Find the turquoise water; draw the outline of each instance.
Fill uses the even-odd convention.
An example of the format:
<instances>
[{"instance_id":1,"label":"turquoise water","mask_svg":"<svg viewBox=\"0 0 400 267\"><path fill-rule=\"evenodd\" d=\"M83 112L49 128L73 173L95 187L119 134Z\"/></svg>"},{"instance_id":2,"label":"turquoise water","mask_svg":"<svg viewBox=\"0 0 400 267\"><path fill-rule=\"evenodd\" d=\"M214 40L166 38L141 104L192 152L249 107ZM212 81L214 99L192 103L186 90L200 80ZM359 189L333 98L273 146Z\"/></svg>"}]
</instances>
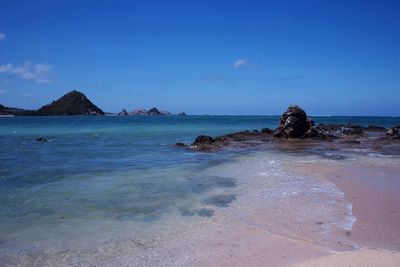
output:
<instances>
[{"instance_id":1,"label":"turquoise water","mask_svg":"<svg viewBox=\"0 0 400 267\"><path fill-rule=\"evenodd\" d=\"M174 222L187 218L203 220L212 217L236 201L241 183L240 178L230 175L229 171L208 171L219 166L234 166L239 157L250 155L252 151L208 153L194 152L172 146L177 142L191 143L197 135L203 134L215 136L236 131L278 127L279 116L189 116L143 117L22 117L0 118L0 247L2 255L23 251L60 250L121 238L129 231L152 232L155 226L168 225L173 229ZM387 127L400 124L400 118L382 117L315 117L316 123L352 123L366 126L372 124ZM36 142L35 137L45 137L49 142ZM115 227L121 228L116 232Z\"/></svg>"}]
</instances>

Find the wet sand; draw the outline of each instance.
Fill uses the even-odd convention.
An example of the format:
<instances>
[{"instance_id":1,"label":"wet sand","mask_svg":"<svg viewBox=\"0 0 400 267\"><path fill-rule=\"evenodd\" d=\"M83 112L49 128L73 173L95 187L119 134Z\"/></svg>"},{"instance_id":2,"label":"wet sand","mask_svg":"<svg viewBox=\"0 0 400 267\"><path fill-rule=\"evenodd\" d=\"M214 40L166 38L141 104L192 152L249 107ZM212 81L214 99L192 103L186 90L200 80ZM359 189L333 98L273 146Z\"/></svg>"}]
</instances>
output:
<instances>
[{"instance_id":1,"label":"wet sand","mask_svg":"<svg viewBox=\"0 0 400 267\"><path fill-rule=\"evenodd\" d=\"M353 205L353 213L357 218L352 230L348 232L349 237L356 244L357 248L344 248L345 251L338 251L304 240L294 239L275 234L258 227L239 220L234 221L216 216L212 224L197 233L192 232L191 241L181 238L182 244L173 247L173 262L171 257L164 263L168 265L191 266L400 266L400 193L400 176L400 166L398 159L380 160L363 156L358 159L349 161L332 160L312 162L293 161L289 166L289 170L294 173L326 179L334 183L344 192L345 196ZM268 214L259 213L260 220L268 219ZM197 234L203 236L199 239Z\"/></svg>"},{"instance_id":2,"label":"wet sand","mask_svg":"<svg viewBox=\"0 0 400 267\"><path fill-rule=\"evenodd\" d=\"M306 164L293 163L292 170L307 175L323 177L328 180L333 182L345 193L345 197L353 204L353 214L358 218L349 234L351 239L359 245L361 249L351 252L333 253L329 256L322 257L299 263L297 266L341 266L345 265L352 266L400 266L400 178L400 166L398 159L388 159L382 160L370 158L360 158L359 160L330 163Z\"/></svg>"}]
</instances>

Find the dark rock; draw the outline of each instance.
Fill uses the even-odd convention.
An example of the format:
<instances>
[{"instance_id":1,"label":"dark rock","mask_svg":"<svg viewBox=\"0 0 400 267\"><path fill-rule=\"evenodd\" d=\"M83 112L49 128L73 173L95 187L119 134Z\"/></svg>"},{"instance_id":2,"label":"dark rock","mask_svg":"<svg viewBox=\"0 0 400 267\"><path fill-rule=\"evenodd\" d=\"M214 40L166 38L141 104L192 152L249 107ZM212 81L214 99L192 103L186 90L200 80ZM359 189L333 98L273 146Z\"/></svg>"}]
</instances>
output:
<instances>
[{"instance_id":1,"label":"dark rock","mask_svg":"<svg viewBox=\"0 0 400 267\"><path fill-rule=\"evenodd\" d=\"M182 116L186 116L187 114L185 112L181 112L176 115Z\"/></svg>"},{"instance_id":2,"label":"dark rock","mask_svg":"<svg viewBox=\"0 0 400 267\"><path fill-rule=\"evenodd\" d=\"M251 132L255 133L259 133L259 131L258 130L254 130Z\"/></svg>"},{"instance_id":3,"label":"dark rock","mask_svg":"<svg viewBox=\"0 0 400 267\"><path fill-rule=\"evenodd\" d=\"M364 129L367 131L371 131L382 132L386 131L386 128L384 127L372 125L370 125Z\"/></svg>"},{"instance_id":4,"label":"dark rock","mask_svg":"<svg viewBox=\"0 0 400 267\"><path fill-rule=\"evenodd\" d=\"M128 113L128 115L148 115L147 112L147 110L143 109L137 109L133 111Z\"/></svg>"},{"instance_id":5,"label":"dark rock","mask_svg":"<svg viewBox=\"0 0 400 267\"><path fill-rule=\"evenodd\" d=\"M294 105L289 107L285 113L283 113L280 122L280 126L276 130L274 134L275 137L292 138L301 138L312 126L313 122L307 118L306 112L297 105Z\"/></svg>"},{"instance_id":6,"label":"dark rock","mask_svg":"<svg viewBox=\"0 0 400 267\"><path fill-rule=\"evenodd\" d=\"M183 143L178 142L178 143L175 144L176 147L188 147Z\"/></svg>"},{"instance_id":7,"label":"dark rock","mask_svg":"<svg viewBox=\"0 0 400 267\"><path fill-rule=\"evenodd\" d=\"M304 133L303 138L313 138L326 139L328 137L324 132L313 127L310 127L308 131Z\"/></svg>"},{"instance_id":8,"label":"dark rock","mask_svg":"<svg viewBox=\"0 0 400 267\"><path fill-rule=\"evenodd\" d=\"M161 115L168 115L166 116L171 115L171 113L167 111L160 111Z\"/></svg>"},{"instance_id":9,"label":"dark rock","mask_svg":"<svg viewBox=\"0 0 400 267\"><path fill-rule=\"evenodd\" d=\"M342 134L349 135L362 135L364 127L359 125L353 125L349 124L345 127L342 127L342 131L341 129Z\"/></svg>"},{"instance_id":10,"label":"dark rock","mask_svg":"<svg viewBox=\"0 0 400 267\"><path fill-rule=\"evenodd\" d=\"M212 137L208 136L201 135L200 137L199 135L191 145L192 146L207 145L211 144L215 141Z\"/></svg>"},{"instance_id":11,"label":"dark rock","mask_svg":"<svg viewBox=\"0 0 400 267\"><path fill-rule=\"evenodd\" d=\"M123 110L116 115L121 116L127 116L128 114L128 113L125 109L121 109Z\"/></svg>"},{"instance_id":12,"label":"dark rock","mask_svg":"<svg viewBox=\"0 0 400 267\"><path fill-rule=\"evenodd\" d=\"M82 93L74 90L63 96L57 100L48 105L43 106L31 115L45 116L62 115L105 115L103 111L95 105Z\"/></svg>"},{"instance_id":13,"label":"dark rock","mask_svg":"<svg viewBox=\"0 0 400 267\"><path fill-rule=\"evenodd\" d=\"M393 139L400 139L400 126L397 126L389 128L387 132L386 133L386 137Z\"/></svg>"},{"instance_id":14,"label":"dark rock","mask_svg":"<svg viewBox=\"0 0 400 267\"><path fill-rule=\"evenodd\" d=\"M147 110L147 115L154 116L164 115L164 114L160 112L157 108L154 107L152 108L148 111Z\"/></svg>"},{"instance_id":15,"label":"dark rock","mask_svg":"<svg viewBox=\"0 0 400 267\"><path fill-rule=\"evenodd\" d=\"M274 131L268 128L262 128L261 131L261 133L270 134L274 133L272 132Z\"/></svg>"},{"instance_id":16,"label":"dark rock","mask_svg":"<svg viewBox=\"0 0 400 267\"><path fill-rule=\"evenodd\" d=\"M35 141L40 142L47 142L47 140L46 139L42 137L39 137L35 139Z\"/></svg>"}]
</instances>

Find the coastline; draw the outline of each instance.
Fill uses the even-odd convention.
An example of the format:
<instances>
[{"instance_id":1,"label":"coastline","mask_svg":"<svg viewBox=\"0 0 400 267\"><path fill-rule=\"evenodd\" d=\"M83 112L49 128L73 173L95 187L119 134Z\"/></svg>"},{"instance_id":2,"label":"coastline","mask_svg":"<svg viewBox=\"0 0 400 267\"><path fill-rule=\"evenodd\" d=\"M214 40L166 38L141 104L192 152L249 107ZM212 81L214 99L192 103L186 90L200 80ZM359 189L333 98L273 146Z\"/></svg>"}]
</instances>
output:
<instances>
[{"instance_id":1,"label":"coastline","mask_svg":"<svg viewBox=\"0 0 400 267\"><path fill-rule=\"evenodd\" d=\"M398 232L398 225L400 221L400 196L394 194L400 185L396 175L400 171L400 167L395 164L399 160L394 158L393 162L380 161L377 163L374 157L370 161L352 160L345 161L333 160L314 162L295 161L289 165L289 172L320 179L325 179L333 183L344 192L345 198L351 202L353 212L357 219L348 233L348 237L358 245L355 249L347 248L340 250L332 249L320 244L310 241L287 237L269 231L260 227L241 220L236 220L228 224L223 218L214 218L214 224L201 231L200 235L206 235L201 240L192 239L190 243L194 247L174 247L174 251L182 251L182 258L177 257L180 266L188 265L193 266L321 266L398 266L400 262L400 236ZM268 220L270 214L258 213L258 220ZM391 186L376 187L385 183ZM235 209L237 204L233 203L231 209ZM177 262L170 262L171 267ZM376 173L382 174L377 178Z\"/></svg>"},{"instance_id":2,"label":"coastline","mask_svg":"<svg viewBox=\"0 0 400 267\"><path fill-rule=\"evenodd\" d=\"M316 166L299 165L292 167L296 172L300 172L305 175L310 175L323 177L332 182L344 192L346 197L353 205L353 212L357 219L350 233L350 238L360 245L360 249L354 251L334 253L327 256L313 258L313 259L295 264L294 266L341 266L345 265L358 266L399 266L400 262L400 234L398 230L400 226L400 195L398 194L400 187L400 180L398 176L400 169L400 165L396 163L396 158L391 162L385 162L381 161L377 162L376 158L372 158L367 161L364 159L336 164L323 163Z\"/></svg>"}]
</instances>

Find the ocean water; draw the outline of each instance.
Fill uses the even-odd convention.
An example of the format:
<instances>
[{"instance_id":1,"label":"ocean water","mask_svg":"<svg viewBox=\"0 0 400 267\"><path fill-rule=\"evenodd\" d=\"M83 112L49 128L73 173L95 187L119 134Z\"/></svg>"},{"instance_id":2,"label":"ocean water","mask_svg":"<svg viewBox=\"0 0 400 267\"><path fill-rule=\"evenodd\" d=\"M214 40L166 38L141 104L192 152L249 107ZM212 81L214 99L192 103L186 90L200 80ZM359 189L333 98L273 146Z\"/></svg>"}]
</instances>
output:
<instances>
[{"instance_id":1,"label":"ocean water","mask_svg":"<svg viewBox=\"0 0 400 267\"><path fill-rule=\"evenodd\" d=\"M72 264L85 255L115 255L116 248L121 248L121 244L130 244L126 253L142 256L134 258L140 266L152 257L155 248L167 247L170 240L179 239L181 233L189 233L195 228L207 227L210 222L223 215L225 219L247 223L266 230L274 234L301 240L308 240L333 249L338 241L353 246L345 236L356 219L352 213L352 207L338 187L327 181L290 173L285 166L294 161L306 161L335 160L317 155L295 155L279 152L247 150L212 153L195 152L172 146L177 142L191 143L197 135L220 135L236 131L278 127L278 116L189 116L142 117L20 117L0 118L0 264L41 265L53 257L58 259L67 253L64 264ZM371 124L387 127L400 124L400 118L382 117L315 117L316 123L353 123L367 126ZM35 137L45 137L49 142L36 142ZM330 221L322 228L319 221ZM259 214L269 214L268 218L264 218Z\"/></svg>"}]
</instances>

